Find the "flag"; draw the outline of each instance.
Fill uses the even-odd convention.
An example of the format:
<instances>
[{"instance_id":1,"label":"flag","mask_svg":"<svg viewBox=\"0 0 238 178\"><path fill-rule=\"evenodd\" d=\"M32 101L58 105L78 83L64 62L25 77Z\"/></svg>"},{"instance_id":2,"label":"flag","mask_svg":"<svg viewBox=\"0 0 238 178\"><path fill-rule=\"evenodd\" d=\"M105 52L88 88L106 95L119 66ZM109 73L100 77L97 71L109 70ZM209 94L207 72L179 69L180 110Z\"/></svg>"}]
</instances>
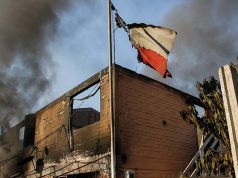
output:
<instances>
[{"instance_id":1,"label":"flag","mask_svg":"<svg viewBox=\"0 0 238 178\"><path fill-rule=\"evenodd\" d=\"M134 48L138 49L138 58L139 62L142 62L146 64L156 70L159 74L165 78L166 77L172 77L170 73L167 68L167 64L168 56L174 45L174 40L177 33L174 31L170 29L158 26L151 25L147 25L142 23L141 24L137 24L133 23L135 24L127 24L129 38Z\"/></svg>"}]
</instances>

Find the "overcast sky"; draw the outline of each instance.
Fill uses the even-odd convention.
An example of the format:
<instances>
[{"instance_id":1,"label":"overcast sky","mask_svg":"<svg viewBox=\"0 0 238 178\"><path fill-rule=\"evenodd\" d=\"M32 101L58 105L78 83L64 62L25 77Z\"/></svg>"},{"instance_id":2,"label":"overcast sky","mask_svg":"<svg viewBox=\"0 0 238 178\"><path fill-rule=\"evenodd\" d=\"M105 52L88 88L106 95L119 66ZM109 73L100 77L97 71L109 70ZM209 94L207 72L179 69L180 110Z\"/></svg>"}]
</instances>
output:
<instances>
[{"instance_id":1,"label":"overcast sky","mask_svg":"<svg viewBox=\"0 0 238 178\"><path fill-rule=\"evenodd\" d=\"M25 75L33 75L30 77L31 81L43 75L43 79L33 84L36 88L42 86L42 91L37 95L32 94L30 99L25 96L21 96L28 102L40 100L34 103L33 110L37 110L59 96L63 94L102 69L108 65L107 26L107 0L70 0L66 1L58 0L45 0L30 2L33 0L21 0L21 3L17 3L13 0L0 0L0 50L5 54L0 56L0 75L2 79L6 76L6 81L2 82L4 87L0 86L1 92L0 101L7 101L3 99L6 94L8 86L13 86L6 82L13 78L16 82L19 78L13 76L22 75L16 72L23 71L27 73L21 78L28 79ZM117 29L115 33L116 51L116 63L132 70L168 84L179 89L192 94L196 94L195 85L195 81L200 81L211 75L217 76L218 67L235 61L238 54L237 42L238 30L237 26L238 22L237 13L238 1L216 0L193 0L189 1L183 0L115 0L113 2L122 18L128 23L144 23L167 27L172 29L178 32L175 42L175 46L169 57L168 68L173 75L173 79L162 79L159 74L146 66L137 62L137 55L136 50L132 48L127 35L122 29ZM39 35L34 41L28 40L30 45L26 47L23 45L24 52L19 52L20 46L25 43L23 34L28 30L23 30L19 32L21 38L11 29L24 29L23 25L29 21L33 21L34 29L29 30L27 37L32 38L37 28L44 29L44 34ZM40 72L34 74L34 69L30 70L29 74L27 72L33 65L26 65L30 60L27 56L34 56L35 50L42 56L37 56L38 61L43 61L38 68ZM43 8L37 15L30 20L30 8L34 12L40 2ZM14 59L9 65L7 61L13 57L9 53L13 47L16 48ZM31 55L27 55L26 61L21 62L27 50L32 50ZM26 88L30 85L26 83L21 92L16 89L20 94L28 92ZM47 5L52 7L53 11L47 14L44 9ZM18 13L23 14L22 18L15 18L8 20L9 16L18 16ZM38 91L30 86L29 89L33 93ZM15 71L10 75L5 76L10 70ZM9 39L15 39L7 45ZM19 89L23 85L19 82ZM41 23L35 24L40 19ZM39 45L41 50L37 51ZM15 19L16 23L11 24ZM38 44L37 40L42 42ZM4 36L8 36L5 40ZM44 78L47 82L43 81Z\"/></svg>"}]
</instances>

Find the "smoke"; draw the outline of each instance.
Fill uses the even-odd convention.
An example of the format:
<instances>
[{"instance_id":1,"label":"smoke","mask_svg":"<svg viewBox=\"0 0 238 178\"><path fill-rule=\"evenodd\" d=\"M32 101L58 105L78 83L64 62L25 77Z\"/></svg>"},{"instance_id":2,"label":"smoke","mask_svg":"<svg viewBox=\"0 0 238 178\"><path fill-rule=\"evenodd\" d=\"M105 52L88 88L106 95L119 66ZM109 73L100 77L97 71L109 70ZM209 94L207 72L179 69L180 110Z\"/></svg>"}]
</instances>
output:
<instances>
[{"instance_id":1,"label":"smoke","mask_svg":"<svg viewBox=\"0 0 238 178\"><path fill-rule=\"evenodd\" d=\"M196 81L200 81L214 74L217 78L218 68L221 66L233 62L237 62L236 57L238 53L238 42L236 38L238 35L238 30L237 26L238 22L238 17L237 13L238 1L210 0L205 0L193 1L187 1L178 5L165 16L163 26L169 27L178 32L175 44L175 48L172 52L172 56L169 56L168 68L173 75L173 79L168 83L178 88L194 94L196 93L194 85L195 85Z\"/></svg>"},{"instance_id":2,"label":"smoke","mask_svg":"<svg viewBox=\"0 0 238 178\"><path fill-rule=\"evenodd\" d=\"M56 12L65 8L68 7L70 1L60 0L22 0L18 1L14 0L0 0L0 125L9 126L9 121L17 119L19 120L23 119L24 115L31 111L31 109L37 102L41 96L50 86L50 80L54 73L53 63L47 50L46 45L48 40L52 39L57 29L57 24L58 20Z\"/></svg>"}]
</instances>

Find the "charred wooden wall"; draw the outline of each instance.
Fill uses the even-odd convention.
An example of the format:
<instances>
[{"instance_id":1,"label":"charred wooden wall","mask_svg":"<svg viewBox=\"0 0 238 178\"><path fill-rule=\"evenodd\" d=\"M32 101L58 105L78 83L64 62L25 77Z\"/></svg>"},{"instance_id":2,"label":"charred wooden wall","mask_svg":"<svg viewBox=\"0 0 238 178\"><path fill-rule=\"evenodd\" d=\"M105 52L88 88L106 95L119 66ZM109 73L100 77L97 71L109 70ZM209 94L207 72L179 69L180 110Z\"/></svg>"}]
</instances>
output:
<instances>
[{"instance_id":1,"label":"charred wooden wall","mask_svg":"<svg viewBox=\"0 0 238 178\"><path fill-rule=\"evenodd\" d=\"M189 95L158 82L119 66L116 66L115 79L115 90L114 97L115 101L116 131L117 177L123 177L124 170L134 170L137 178L168 177L177 177L179 173L184 169L197 150L197 137L195 128L186 124L180 117L179 112L186 109L186 102L188 98L194 98ZM108 69L104 70L90 78L40 110L34 114L35 126L29 125L30 130L35 129L34 139L34 144L26 149L23 155L23 158L34 156L34 161L24 164L23 169L24 177L34 177L39 176L35 169L37 160L43 159L44 163L44 167L42 173L43 177L49 177L87 172L110 171L110 119L109 90ZM74 151L70 151L69 146L69 134L68 129L70 114L72 110L72 98L100 81L100 120L85 127L73 130L74 146ZM104 177L109 174L104 173Z\"/></svg>"},{"instance_id":2,"label":"charred wooden wall","mask_svg":"<svg viewBox=\"0 0 238 178\"><path fill-rule=\"evenodd\" d=\"M35 144L34 148L25 152L25 157L30 154L35 156L33 163L31 161L24 166L24 176L29 177L34 177L39 174L35 172L36 161L43 158L44 166L42 173L43 176L48 177L71 174L90 171L91 172L100 171L101 168L98 165L96 160L102 157L99 161L107 164L108 157L104 156L110 151L110 133L109 110L108 73L105 70L95 75L70 91L47 106L35 113L36 120L35 135ZM100 83L100 90L101 94L100 103L101 108L100 113L100 120L85 127L73 130L74 149L73 151L69 149L69 140L68 127L70 114L72 98L98 82ZM83 167L81 169L77 167Z\"/></svg>"}]
</instances>

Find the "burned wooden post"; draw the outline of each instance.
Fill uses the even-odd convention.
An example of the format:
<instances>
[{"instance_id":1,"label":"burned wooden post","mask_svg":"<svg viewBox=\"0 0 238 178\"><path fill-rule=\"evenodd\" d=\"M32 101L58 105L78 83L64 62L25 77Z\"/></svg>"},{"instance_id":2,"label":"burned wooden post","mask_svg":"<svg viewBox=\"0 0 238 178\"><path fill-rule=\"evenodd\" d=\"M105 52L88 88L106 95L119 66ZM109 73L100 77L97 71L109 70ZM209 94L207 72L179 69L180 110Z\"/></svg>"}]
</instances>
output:
<instances>
[{"instance_id":1,"label":"burned wooden post","mask_svg":"<svg viewBox=\"0 0 238 178\"><path fill-rule=\"evenodd\" d=\"M225 110L226 114L226 118L228 127L232 154L235 173L237 178L238 176L238 67L233 65L225 65L219 69L219 76L222 90L224 105Z\"/></svg>"}]
</instances>

